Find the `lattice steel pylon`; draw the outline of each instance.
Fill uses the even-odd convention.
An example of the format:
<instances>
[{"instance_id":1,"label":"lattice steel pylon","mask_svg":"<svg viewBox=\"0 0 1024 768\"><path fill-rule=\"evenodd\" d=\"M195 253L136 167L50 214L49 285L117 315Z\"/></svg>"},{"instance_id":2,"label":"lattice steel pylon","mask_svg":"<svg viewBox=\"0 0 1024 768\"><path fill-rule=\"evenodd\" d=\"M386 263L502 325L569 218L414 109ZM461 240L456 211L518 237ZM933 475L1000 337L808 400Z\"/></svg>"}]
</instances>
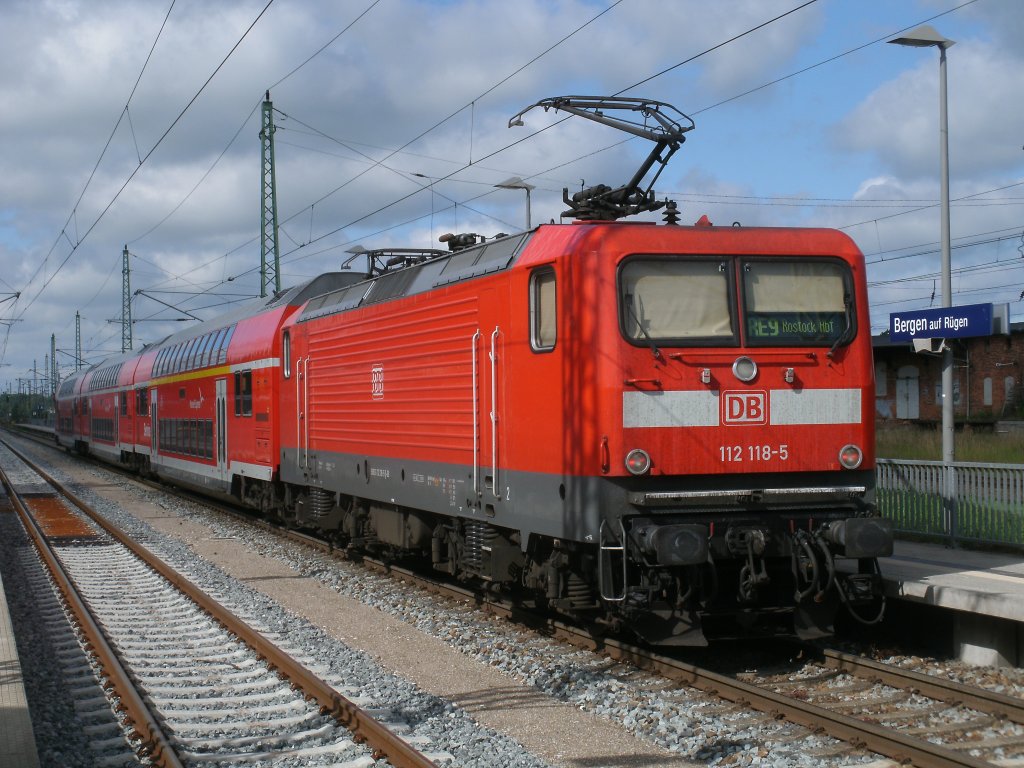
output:
<instances>
[{"instance_id":1,"label":"lattice steel pylon","mask_svg":"<svg viewBox=\"0 0 1024 768\"><path fill-rule=\"evenodd\" d=\"M83 367L81 334L81 323L80 312L76 311L75 326L75 368L76 372L80 371Z\"/></svg>"},{"instance_id":2,"label":"lattice steel pylon","mask_svg":"<svg viewBox=\"0 0 1024 768\"><path fill-rule=\"evenodd\" d=\"M261 217L261 297L267 297L269 287L274 294L281 290L280 265L280 255L278 229L274 143L273 135L276 130L273 121L273 109L268 90L262 106L262 124L260 135L262 150L262 194ZM268 257L272 253L272 264L268 264Z\"/></svg>"},{"instance_id":3,"label":"lattice steel pylon","mask_svg":"<svg viewBox=\"0 0 1024 768\"><path fill-rule=\"evenodd\" d=\"M51 395L56 393L60 380L59 372L56 355L56 343L55 334L51 334L51 339L50 354L51 360L50 383L50 393Z\"/></svg>"},{"instance_id":4,"label":"lattice steel pylon","mask_svg":"<svg viewBox=\"0 0 1024 768\"><path fill-rule=\"evenodd\" d=\"M122 277L123 275L122 290L122 354L133 349L132 338L131 298L130 277L129 254L126 244L123 250Z\"/></svg>"}]
</instances>

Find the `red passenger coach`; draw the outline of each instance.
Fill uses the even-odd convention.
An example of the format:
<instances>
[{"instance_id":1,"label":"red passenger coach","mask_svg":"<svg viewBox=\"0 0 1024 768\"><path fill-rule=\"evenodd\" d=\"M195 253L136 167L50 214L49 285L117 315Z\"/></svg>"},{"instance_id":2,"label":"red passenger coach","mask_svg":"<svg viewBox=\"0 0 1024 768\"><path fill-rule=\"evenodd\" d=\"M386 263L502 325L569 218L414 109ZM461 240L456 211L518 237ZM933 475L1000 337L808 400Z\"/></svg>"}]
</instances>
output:
<instances>
[{"instance_id":1,"label":"red passenger coach","mask_svg":"<svg viewBox=\"0 0 1024 768\"><path fill-rule=\"evenodd\" d=\"M55 400L56 424L55 436L58 443L69 450L81 448L87 444L88 432L84 425L84 418L82 414L84 402L81 392L87 371L80 371L63 380L58 388Z\"/></svg>"},{"instance_id":2,"label":"red passenger coach","mask_svg":"<svg viewBox=\"0 0 1024 768\"><path fill-rule=\"evenodd\" d=\"M143 352L134 387L141 429L137 431L137 463L155 474L206 492L229 495L257 508L269 509L275 495L271 481L277 478L278 454L277 400L279 396L280 324L309 297L360 278L331 272L271 298L255 300L230 313L175 334Z\"/></svg>"}]
</instances>

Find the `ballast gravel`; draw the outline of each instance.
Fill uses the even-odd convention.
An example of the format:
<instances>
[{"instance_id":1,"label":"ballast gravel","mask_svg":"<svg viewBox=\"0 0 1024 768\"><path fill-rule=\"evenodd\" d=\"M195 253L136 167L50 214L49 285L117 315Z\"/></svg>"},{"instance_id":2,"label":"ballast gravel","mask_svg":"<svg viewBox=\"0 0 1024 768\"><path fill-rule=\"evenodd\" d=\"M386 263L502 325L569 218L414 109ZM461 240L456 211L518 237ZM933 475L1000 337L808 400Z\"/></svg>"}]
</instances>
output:
<instances>
[{"instance_id":1,"label":"ballast gravel","mask_svg":"<svg viewBox=\"0 0 1024 768\"><path fill-rule=\"evenodd\" d=\"M104 471L48 459L58 477L65 473L86 499L202 587L225 598L351 686L362 697L401 714L414 725L414 733L458 766L642 766L646 765L765 766L772 768L806 768L835 765L895 765L870 753L852 752L836 741L775 720L586 652L577 650L455 602L314 551L195 504L179 501Z\"/></svg>"}]
</instances>

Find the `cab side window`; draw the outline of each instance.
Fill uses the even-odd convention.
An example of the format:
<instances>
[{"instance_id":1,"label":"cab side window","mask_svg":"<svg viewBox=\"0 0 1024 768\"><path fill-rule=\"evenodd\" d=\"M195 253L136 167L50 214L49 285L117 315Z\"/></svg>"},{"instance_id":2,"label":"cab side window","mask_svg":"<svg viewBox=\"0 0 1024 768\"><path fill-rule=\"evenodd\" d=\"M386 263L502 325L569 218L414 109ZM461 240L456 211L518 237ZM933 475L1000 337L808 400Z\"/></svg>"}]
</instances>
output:
<instances>
[{"instance_id":1,"label":"cab side window","mask_svg":"<svg viewBox=\"0 0 1024 768\"><path fill-rule=\"evenodd\" d=\"M531 348L536 352L544 352L553 350L556 344L557 336L556 292L556 276L553 268L546 267L536 270L530 277L529 302L531 337Z\"/></svg>"}]
</instances>

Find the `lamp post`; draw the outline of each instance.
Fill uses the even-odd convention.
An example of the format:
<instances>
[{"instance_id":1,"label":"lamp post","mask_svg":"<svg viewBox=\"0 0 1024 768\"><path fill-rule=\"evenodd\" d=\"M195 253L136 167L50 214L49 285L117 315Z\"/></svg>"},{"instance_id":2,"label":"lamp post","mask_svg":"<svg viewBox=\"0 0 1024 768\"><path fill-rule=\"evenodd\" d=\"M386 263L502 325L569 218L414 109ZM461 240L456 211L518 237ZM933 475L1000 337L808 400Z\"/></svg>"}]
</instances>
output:
<instances>
[{"instance_id":1,"label":"lamp post","mask_svg":"<svg viewBox=\"0 0 1024 768\"><path fill-rule=\"evenodd\" d=\"M944 308L952 307L950 235L950 199L949 186L946 51L955 42L945 38L929 25L923 25L887 42L912 47L938 47L940 55L939 64L940 129L941 237L941 267L942 303ZM952 464L955 458L954 440L953 373L953 352L947 343L944 347L942 362L942 456L946 486L944 497L944 506L949 517L951 537L956 535L956 518L954 513L955 481Z\"/></svg>"},{"instance_id":2,"label":"lamp post","mask_svg":"<svg viewBox=\"0 0 1024 768\"><path fill-rule=\"evenodd\" d=\"M515 176L495 185L496 188L509 189L523 189L526 193L526 224L525 231L529 231L532 228L531 223L531 192L536 186L530 185L519 177Z\"/></svg>"}]
</instances>

